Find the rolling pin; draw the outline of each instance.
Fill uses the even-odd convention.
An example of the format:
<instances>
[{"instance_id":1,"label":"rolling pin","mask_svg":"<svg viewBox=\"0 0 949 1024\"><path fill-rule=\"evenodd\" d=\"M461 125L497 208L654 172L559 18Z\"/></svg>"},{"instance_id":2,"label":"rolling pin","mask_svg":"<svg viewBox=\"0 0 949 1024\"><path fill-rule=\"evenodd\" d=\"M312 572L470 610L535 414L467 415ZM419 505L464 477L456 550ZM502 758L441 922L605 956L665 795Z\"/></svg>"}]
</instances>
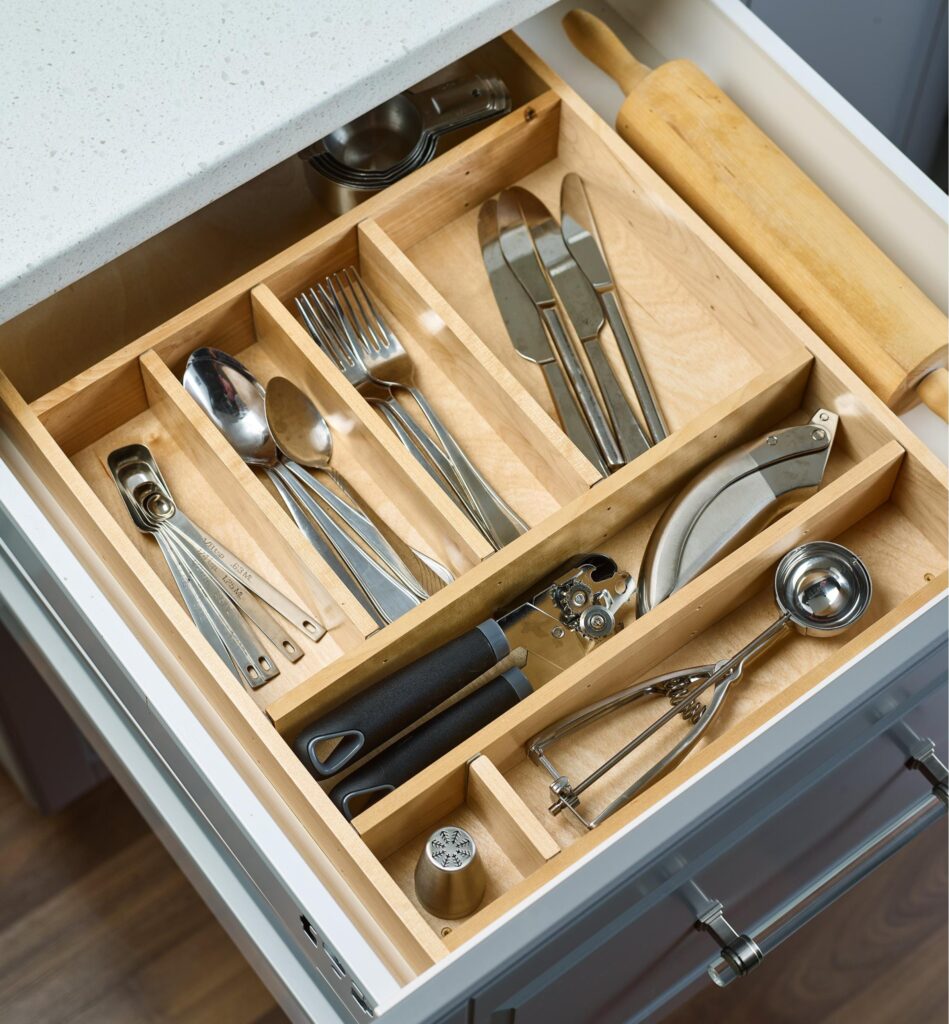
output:
<instances>
[{"instance_id":1,"label":"rolling pin","mask_svg":"<svg viewBox=\"0 0 949 1024\"><path fill-rule=\"evenodd\" d=\"M574 9L563 18L566 33L577 49L614 79L626 95L615 125L620 136L631 145L889 406L899 412L920 400L947 420L947 317L693 62L677 58L652 70L635 59L609 27L588 12Z\"/></svg>"}]
</instances>

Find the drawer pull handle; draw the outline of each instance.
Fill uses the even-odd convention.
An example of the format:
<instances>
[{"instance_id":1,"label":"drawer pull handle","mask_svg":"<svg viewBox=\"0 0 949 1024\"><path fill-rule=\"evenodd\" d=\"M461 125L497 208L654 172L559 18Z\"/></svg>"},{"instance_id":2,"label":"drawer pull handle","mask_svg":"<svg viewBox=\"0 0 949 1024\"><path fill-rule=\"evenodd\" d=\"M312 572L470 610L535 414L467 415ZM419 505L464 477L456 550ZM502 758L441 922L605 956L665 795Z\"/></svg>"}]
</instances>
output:
<instances>
[{"instance_id":1,"label":"drawer pull handle","mask_svg":"<svg viewBox=\"0 0 949 1024\"><path fill-rule=\"evenodd\" d=\"M719 901L708 900L707 907L696 920L695 927L709 933L720 947L720 955L706 968L710 978L718 987L724 987L756 967L764 957L838 898L848 892L880 865L896 853L947 811L948 770L937 757L932 741L924 740L911 754L907 767L921 772L933 786L932 792L921 797L908 808L832 864L827 870L795 893L746 933L740 933L724 918L725 909Z\"/></svg>"},{"instance_id":2,"label":"drawer pull handle","mask_svg":"<svg viewBox=\"0 0 949 1024\"><path fill-rule=\"evenodd\" d=\"M934 741L927 739L922 739L917 747L912 751L907 765L908 769L920 771L933 787L933 794L945 805L949 806L949 768L936 756Z\"/></svg>"},{"instance_id":3,"label":"drawer pull handle","mask_svg":"<svg viewBox=\"0 0 949 1024\"><path fill-rule=\"evenodd\" d=\"M737 977L745 975L762 961L764 954L758 944L746 934L738 933L729 923L724 916L724 906L716 900L707 912L701 915L696 922L696 927L706 931L721 945L720 955Z\"/></svg>"}]
</instances>

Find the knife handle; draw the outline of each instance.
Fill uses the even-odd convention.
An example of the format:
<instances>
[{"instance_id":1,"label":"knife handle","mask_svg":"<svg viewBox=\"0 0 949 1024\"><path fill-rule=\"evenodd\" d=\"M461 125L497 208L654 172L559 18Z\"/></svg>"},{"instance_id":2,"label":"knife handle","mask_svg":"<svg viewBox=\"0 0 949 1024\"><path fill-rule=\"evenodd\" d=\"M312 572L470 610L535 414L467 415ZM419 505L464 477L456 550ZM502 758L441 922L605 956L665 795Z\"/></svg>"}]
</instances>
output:
<instances>
[{"instance_id":1,"label":"knife handle","mask_svg":"<svg viewBox=\"0 0 949 1024\"><path fill-rule=\"evenodd\" d=\"M293 750L316 778L329 778L396 735L495 665L511 651L508 640L497 620L489 619L338 705L304 728L293 742ZM318 749L334 744L324 755Z\"/></svg>"},{"instance_id":2,"label":"knife handle","mask_svg":"<svg viewBox=\"0 0 949 1024\"><path fill-rule=\"evenodd\" d=\"M628 463L649 449L649 443L624 394L603 349L599 336L594 336L584 342L589 361L601 393L624 459Z\"/></svg>"},{"instance_id":3,"label":"knife handle","mask_svg":"<svg viewBox=\"0 0 949 1024\"><path fill-rule=\"evenodd\" d=\"M512 668L424 723L349 775L332 789L330 797L348 820L422 770L533 692L530 684L519 668Z\"/></svg>"},{"instance_id":4,"label":"knife handle","mask_svg":"<svg viewBox=\"0 0 949 1024\"><path fill-rule=\"evenodd\" d=\"M553 360L540 364L545 376L548 389L565 432L583 454L600 472L604 476L608 475L608 470L584 417L569 386L559 363Z\"/></svg>"},{"instance_id":5,"label":"knife handle","mask_svg":"<svg viewBox=\"0 0 949 1024\"><path fill-rule=\"evenodd\" d=\"M668 428L655 399L654 392L633 334L628 328L616 294L612 289L599 294L610 327L625 364L650 435L654 443L658 443L668 435Z\"/></svg>"},{"instance_id":6,"label":"knife handle","mask_svg":"<svg viewBox=\"0 0 949 1024\"><path fill-rule=\"evenodd\" d=\"M545 306L543 310L544 319L550 331L553 342L576 393L578 400L608 467L612 469L623 465L623 460L589 380L567 336L558 311L555 306Z\"/></svg>"}]
</instances>

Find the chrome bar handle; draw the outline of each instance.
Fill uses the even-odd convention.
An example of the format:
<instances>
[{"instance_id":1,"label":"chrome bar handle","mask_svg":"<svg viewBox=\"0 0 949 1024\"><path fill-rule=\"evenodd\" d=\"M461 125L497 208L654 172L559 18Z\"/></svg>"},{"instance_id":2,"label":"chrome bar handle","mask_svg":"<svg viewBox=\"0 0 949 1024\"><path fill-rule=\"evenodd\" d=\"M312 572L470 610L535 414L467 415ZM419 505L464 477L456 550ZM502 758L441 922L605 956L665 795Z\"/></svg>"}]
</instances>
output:
<instances>
[{"instance_id":1,"label":"chrome bar handle","mask_svg":"<svg viewBox=\"0 0 949 1024\"><path fill-rule=\"evenodd\" d=\"M901 849L947 811L946 789L949 772L944 764L936 757L933 743L925 739L906 764L909 769L919 771L933 784L933 789L831 865L827 870L799 890L746 933L739 933L724 917L724 908L719 901L709 901L708 908L696 919L695 928L710 933L720 946L720 955L706 968L710 978L718 987L724 987L756 967L764 957Z\"/></svg>"}]
</instances>

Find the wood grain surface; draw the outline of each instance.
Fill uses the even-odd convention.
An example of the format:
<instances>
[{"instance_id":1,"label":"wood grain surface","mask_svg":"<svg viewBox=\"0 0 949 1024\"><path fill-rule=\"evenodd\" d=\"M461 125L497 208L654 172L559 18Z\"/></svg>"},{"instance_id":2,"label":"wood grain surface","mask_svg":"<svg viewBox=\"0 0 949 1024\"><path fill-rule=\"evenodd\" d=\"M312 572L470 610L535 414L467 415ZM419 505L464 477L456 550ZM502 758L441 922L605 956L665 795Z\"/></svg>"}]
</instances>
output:
<instances>
[{"instance_id":1,"label":"wood grain surface","mask_svg":"<svg viewBox=\"0 0 949 1024\"><path fill-rule=\"evenodd\" d=\"M125 1024L136 1020L150 1024L276 1024L284 1019L271 997L115 782L107 781L56 816L45 817L26 804L7 777L0 772L0 1019L6 1024Z\"/></svg>"}]
</instances>

